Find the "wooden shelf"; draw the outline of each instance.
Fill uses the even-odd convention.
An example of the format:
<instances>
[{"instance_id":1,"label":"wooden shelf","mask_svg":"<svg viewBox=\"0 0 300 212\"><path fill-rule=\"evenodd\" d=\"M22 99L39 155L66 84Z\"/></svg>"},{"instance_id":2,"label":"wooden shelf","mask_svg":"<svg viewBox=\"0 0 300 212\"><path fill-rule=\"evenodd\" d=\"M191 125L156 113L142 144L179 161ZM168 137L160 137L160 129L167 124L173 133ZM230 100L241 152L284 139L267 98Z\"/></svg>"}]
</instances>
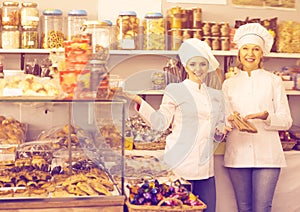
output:
<instances>
[{"instance_id":1,"label":"wooden shelf","mask_svg":"<svg viewBox=\"0 0 300 212\"><path fill-rule=\"evenodd\" d=\"M179 51L169 50L110 50L110 54L113 55L144 55L148 54L157 55L177 55ZM58 48L60 49L0 49L0 54L3 53L22 54L20 53L27 54L46 54L50 52L51 51L61 51L65 50L62 48ZM299 58L300 60L300 53L277 53L273 52L268 55L264 56L266 57L279 58ZM236 56L237 54L237 50L233 50L225 51L214 50L213 52L215 56Z\"/></svg>"}]
</instances>

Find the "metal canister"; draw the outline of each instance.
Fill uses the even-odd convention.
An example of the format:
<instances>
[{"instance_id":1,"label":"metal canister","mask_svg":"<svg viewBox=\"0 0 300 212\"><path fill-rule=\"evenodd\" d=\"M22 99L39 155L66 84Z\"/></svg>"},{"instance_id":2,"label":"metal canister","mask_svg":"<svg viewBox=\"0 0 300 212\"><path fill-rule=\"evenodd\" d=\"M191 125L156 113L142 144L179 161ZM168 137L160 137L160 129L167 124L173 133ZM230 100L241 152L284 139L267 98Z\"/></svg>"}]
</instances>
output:
<instances>
[{"instance_id":1,"label":"metal canister","mask_svg":"<svg viewBox=\"0 0 300 212\"><path fill-rule=\"evenodd\" d=\"M136 12L132 11L122 11L124 12L120 12L116 22L118 38L118 49L138 49L138 44L139 24L139 20L137 16Z\"/></svg>"},{"instance_id":2,"label":"metal canister","mask_svg":"<svg viewBox=\"0 0 300 212\"><path fill-rule=\"evenodd\" d=\"M203 38L203 42L204 41L211 47L212 47L212 43L211 38L210 36L203 36L202 40Z\"/></svg>"},{"instance_id":3,"label":"metal canister","mask_svg":"<svg viewBox=\"0 0 300 212\"><path fill-rule=\"evenodd\" d=\"M220 28L219 24L215 22L211 22L211 36L220 36Z\"/></svg>"},{"instance_id":4,"label":"metal canister","mask_svg":"<svg viewBox=\"0 0 300 212\"><path fill-rule=\"evenodd\" d=\"M200 8L194 8L192 9L193 13L193 23L192 27L195 29L200 29L202 25L202 9Z\"/></svg>"},{"instance_id":5,"label":"metal canister","mask_svg":"<svg viewBox=\"0 0 300 212\"><path fill-rule=\"evenodd\" d=\"M178 7L175 7L171 8L170 17L170 28L173 29L181 29L182 27L182 8L177 6Z\"/></svg>"},{"instance_id":6,"label":"metal canister","mask_svg":"<svg viewBox=\"0 0 300 212\"><path fill-rule=\"evenodd\" d=\"M229 23L225 22L223 22L219 24L220 26L220 36L222 37L226 37L230 35L230 28Z\"/></svg>"},{"instance_id":7,"label":"metal canister","mask_svg":"<svg viewBox=\"0 0 300 212\"><path fill-rule=\"evenodd\" d=\"M164 19L162 14L160 13L154 13L150 12L152 13L146 13L143 23L144 33L144 40L143 49L146 50L165 50L165 32Z\"/></svg>"},{"instance_id":8,"label":"metal canister","mask_svg":"<svg viewBox=\"0 0 300 212\"><path fill-rule=\"evenodd\" d=\"M211 24L208 22L203 22L202 27L203 36L210 36L211 34Z\"/></svg>"},{"instance_id":9,"label":"metal canister","mask_svg":"<svg viewBox=\"0 0 300 212\"><path fill-rule=\"evenodd\" d=\"M182 29L182 41L183 41L187 39L192 38L193 34L192 29Z\"/></svg>"},{"instance_id":10,"label":"metal canister","mask_svg":"<svg viewBox=\"0 0 300 212\"><path fill-rule=\"evenodd\" d=\"M193 38L197 38L201 40L202 38L202 29L193 29L192 31L193 35L192 36Z\"/></svg>"},{"instance_id":11,"label":"metal canister","mask_svg":"<svg viewBox=\"0 0 300 212\"><path fill-rule=\"evenodd\" d=\"M211 46L212 50L220 50L221 49L219 37L212 37L211 40Z\"/></svg>"},{"instance_id":12,"label":"metal canister","mask_svg":"<svg viewBox=\"0 0 300 212\"><path fill-rule=\"evenodd\" d=\"M182 12L182 28L184 29L188 29L193 27L193 11L190 9L183 9Z\"/></svg>"},{"instance_id":13,"label":"metal canister","mask_svg":"<svg viewBox=\"0 0 300 212\"><path fill-rule=\"evenodd\" d=\"M172 29L170 30L171 38L171 44L170 46L171 50L178 50L178 49L180 46L182 42L182 30L180 29Z\"/></svg>"},{"instance_id":14,"label":"metal canister","mask_svg":"<svg viewBox=\"0 0 300 212\"><path fill-rule=\"evenodd\" d=\"M220 37L221 49L222 50L227 51L225 50L230 50L230 37Z\"/></svg>"}]
</instances>

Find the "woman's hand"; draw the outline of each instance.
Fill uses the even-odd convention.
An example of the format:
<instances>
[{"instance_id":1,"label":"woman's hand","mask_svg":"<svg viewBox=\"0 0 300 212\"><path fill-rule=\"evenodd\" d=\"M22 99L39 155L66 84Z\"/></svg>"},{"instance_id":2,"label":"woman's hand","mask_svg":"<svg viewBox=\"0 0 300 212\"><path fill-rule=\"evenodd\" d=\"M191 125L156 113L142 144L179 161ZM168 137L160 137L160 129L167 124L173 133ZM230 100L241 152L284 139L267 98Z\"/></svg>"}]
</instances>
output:
<instances>
[{"instance_id":1,"label":"woman's hand","mask_svg":"<svg viewBox=\"0 0 300 212\"><path fill-rule=\"evenodd\" d=\"M119 95L134 102L135 103L140 105L142 103L142 99L139 95L127 93L128 92L122 92L120 93L119 94Z\"/></svg>"},{"instance_id":2,"label":"woman's hand","mask_svg":"<svg viewBox=\"0 0 300 212\"><path fill-rule=\"evenodd\" d=\"M269 114L267 111L263 111L263 112L256 113L247 115L244 117L246 120L251 119L257 119L266 120L268 118Z\"/></svg>"}]
</instances>

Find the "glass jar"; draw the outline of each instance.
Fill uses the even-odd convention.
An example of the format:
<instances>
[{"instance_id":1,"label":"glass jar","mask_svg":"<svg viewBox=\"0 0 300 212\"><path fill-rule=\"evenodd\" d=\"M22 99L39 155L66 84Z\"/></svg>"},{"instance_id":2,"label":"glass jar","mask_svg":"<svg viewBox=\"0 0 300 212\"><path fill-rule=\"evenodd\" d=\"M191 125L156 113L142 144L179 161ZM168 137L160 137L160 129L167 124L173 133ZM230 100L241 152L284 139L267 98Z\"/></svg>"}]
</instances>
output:
<instances>
[{"instance_id":1,"label":"glass jar","mask_svg":"<svg viewBox=\"0 0 300 212\"><path fill-rule=\"evenodd\" d=\"M2 48L5 49L16 49L20 48L20 33L17 26L3 26L2 33Z\"/></svg>"},{"instance_id":2,"label":"glass jar","mask_svg":"<svg viewBox=\"0 0 300 212\"><path fill-rule=\"evenodd\" d=\"M43 49L56 48L63 47L64 45L64 27L63 20L62 11L58 9L48 9L43 11L42 21L42 31L41 42L41 46Z\"/></svg>"},{"instance_id":3,"label":"glass jar","mask_svg":"<svg viewBox=\"0 0 300 212\"><path fill-rule=\"evenodd\" d=\"M21 44L21 48L24 49L37 49L39 47L38 36L38 29L36 27L28 26L24 26L22 27Z\"/></svg>"},{"instance_id":4,"label":"glass jar","mask_svg":"<svg viewBox=\"0 0 300 212\"><path fill-rule=\"evenodd\" d=\"M28 26L37 28L39 24L39 11L37 7L38 6L37 3L29 2L24 2L22 3L21 12L21 26Z\"/></svg>"},{"instance_id":5,"label":"glass jar","mask_svg":"<svg viewBox=\"0 0 300 212\"><path fill-rule=\"evenodd\" d=\"M77 84L76 92L76 96L82 98L90 98L107 99L109 94L109 79L108 70L105 62L104 62L100 60L96 60L92 59L93 60L89 60L84 70L79 74Z\"/></svg>"},{"instance_id":6,"label":"glass jar","mask_svg":"<svg viewBox=\"0 0 300 212\"><path fill-rule=\"evenodd\" d=\"M110 29L108 26L107 22L103 21L92 20L90 21L85 21L82 27L83 34L87 34L90 39L92 47L92 58L95 59L103 61L107 61L109 58L110 37Z\"/></svg>"},{"instance_id":7,"label":"glass jar","mask_svg":"<svg viewBox=\"0 0 300 212\"><path fill-rule=\"evenodd\" d=\"M123 11L125 12L120 12L118 17L116 21L117 30L118 38L118 49L138 49L138 44L139 24L139 20L137 17L136 12L132 11Z\"/></svg>"},{"instance_id":8,"label":"glass jar","mask_svg":"<svg viewBox=\"0 0 300 212\"><path fill-rule=\"evenodd\" d=\"M87 12L84 10L72 10L68 12L68 34L68 38L66 39L70 40L73 38L71 37L79 34L81 34L82 30L81 29L84 22L87 21Z\"/></svg>"},{"instance_id":9,"label":"glass jar","mask_svg":"<svg viewBox=\"0 0 300 212\"><path fill-rule=\"evenodd\" d=\"M4 1L3 3L2 10L2 26L19 26L20 20L19 21L20 14L19 3L17 2L8 1Z\"/></svg>"},{"instance_id":10,"label":"glass jar","mask_svg":"<svg viewBox=\"0 0 300 212\"><path fill-rule=\"evenodd\" d=\"M145 18L143 22L144 34L144 42L143 49L146 50L165 50L165 32L164 19L162 14L160 13L146 13Z\"/></svg>"},{"instance_id":11,"label":"glass jar","mask_svg":"<svg viewBox=\"0 0 300 212\"><path fill-rule=\"evenodd\" d=\"M106 22L108 26L110 33L110 49L116 49L117 47L117 30L116 25L112 25L114 24L109 20L104 20L104 22Z\"/></svg>"}]
</instances>

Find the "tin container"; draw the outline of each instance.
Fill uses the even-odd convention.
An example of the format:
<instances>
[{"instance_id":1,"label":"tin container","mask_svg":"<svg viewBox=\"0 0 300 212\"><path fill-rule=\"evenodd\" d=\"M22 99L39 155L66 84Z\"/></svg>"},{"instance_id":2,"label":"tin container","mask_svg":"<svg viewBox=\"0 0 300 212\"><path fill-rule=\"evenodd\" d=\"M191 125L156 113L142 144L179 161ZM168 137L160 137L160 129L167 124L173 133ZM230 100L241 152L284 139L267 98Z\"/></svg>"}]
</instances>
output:
<instances>
[{"instance_id":1,"label":"tin container","mask_svg":"<svg viewBox=\"0 0 300 212\"><path fill-rule=\"evenodd\" d=\"M162 14L160 13L146 13L143 23L144 32L144 36L143 49L146 50L165 50L165 32L164 19Z\"/></svg>"},{"instance_id":2,"label":"tin container","mask_svg":"<svg viewBox=\"0 0 300 212\"><path fill-rule=\"evenodd\" d=\"M192 31L193 35L192 36L193 38L197 38L201 40L202 40L202 29L193 29Z\"/></svg>"},{"instance_id":3,"label":"tin container","mask_svg":"<svg viewBox=\"0 0 300 212\"><path fill-rule=\"evenodd\" d=\"M170 42L171 40L170 45L171 50L178 50L182 42L182 30L180 29L171 29L170 32L171 37Z\"/></svg>"},{"instance_id":4,"label":"tin container","mask_svg":"<svg viewBox=\"0 0 300 212\"><path fill-rule=\"evenodd\" d=\"M39 12L38 7L37 9L38 4L33 2L24 2L22 3L21 12L21 26L27 26L37 28L39 25Z\"/></svg>"},{"instance_id":5,"label":"tin container","mask_svg":"<svg viewBox=\"0 0 300 212\"><path fill-rule=\"evenodd\" d=\"M182 28L184 29L188 29L193 28L193 10L189 9L183 9L182 12Z\"/></svg>"},{"instance_id":6,"label":"tin container","mask_svg":"<svg viewBox=\"0 0 300 212\"><path fill-rule=\"evenodd\" d=\"M230 34L230 28L229 23L225 22L223 22L219 24L220 28L220 36L223 37L228 37Z\"/></svg>"},{"instance_id":7,"label":"tin container","mask_svg":"<svg viewBox=\"0 0 300 212\"><path fill-rule=\"evenodd\" d=\"M211 22L211 36L220 36L220 28L219 24L215 22Z\"/></svg>"},{"instance_id":8,"label":"tin container","mask_svg":"<svg viewBox=\"0 0 300 212\"><path fill-rule=\"evenodd\" d=\"M220 37L220 41L221 45L220 43L221 47L221 50L228 51L226 50L230 50L230 37Z\"/></svg>"},{"instance_id":9,"label":"tin container","mask_svg":"<svg viewBox=\"0 0 300 212\"><path fill-rule=\"evenodd\" d=\"M211 24L208 22L203 22L202 27L203 36L210 36L211 34Z\"/></svg>"},{"instance_id":10,"label":"tin container","mask_svg":"<svg viewBox=\"0 0 300 212\"><path fill-rule=\"evenodd\" d=\"M211 40L211 46L212 50L221 50L220 41L219 37L212 37Z\"/></svg>"},{"instance_id":11,"label":"tin container","mask_svg":"<svg viewBox=\"0 0 300 212\"><path fill-rule=\"evenodd\" d=\"M203 36L203 39L202 40L206 42L211 48L212 46L212 40L210 36Z\"/></svg>"},{"instance_id":12,"label":"tin container","mask_svg":"<svg viewBox=\"0 0 300 212\"><path fill-rule=\"evenodd\" d=\"M139 24L139 20L137 16L136 12L132 11L122 11L124 12L120 12L118 17L116 21L117 31L118 36L117 37L118 41L118 45L117 48L120 49L138 49L138 44Z\"/></svg>"},{"instance_id":13,"label":"tin container","mask_svg":"<svg viewBox=\"0 0 300 212\"><path fill-rule=\"evenodd\" d=\"M192 9L193 13L192 19L193 21L192 28L197 29L201 29L202 23L202 9L200 8L194 8Z\"/></svg>"},{"instance_id":14,"label":"tin container","mask_svg":"<svg viewBox=\"0 0 300 212\"><path fill-rule=\"evenodd\" d=\"M2 4L2 26L14 26L18 27L20 23L20 13L19 4L18 2L8 1L4 1Z\"/></svg>"},{"instance_id":15,"label":"tin container","mask_svg":"<svg viewBox=\"0 0 300 212\"><path fill-rule=\"evenodd\" d=\"M84 10L72 10L68 12L68 19L67 23L68 27L67 28L68 30L67 35L67 39L70 40L73 38L71 37L78 35L82 33L82 29L81 29L84 22L87 21L87 12Z\"/></svg>"},{"instance_id":16,"label":"tin container","mask_svg":"<svg viewBox=\"0 0 300 212\"><path fill-rule=\"evenodd\" d=\"M63 14L61 10L57 9L47 9L43 11L42 20L42 30L41 43L41 47L44 49L55 48L64 47L64 40L65 36L64 31L64 25L63 21L64 21L62 14Z\"/></svg>"}]
</instances>

